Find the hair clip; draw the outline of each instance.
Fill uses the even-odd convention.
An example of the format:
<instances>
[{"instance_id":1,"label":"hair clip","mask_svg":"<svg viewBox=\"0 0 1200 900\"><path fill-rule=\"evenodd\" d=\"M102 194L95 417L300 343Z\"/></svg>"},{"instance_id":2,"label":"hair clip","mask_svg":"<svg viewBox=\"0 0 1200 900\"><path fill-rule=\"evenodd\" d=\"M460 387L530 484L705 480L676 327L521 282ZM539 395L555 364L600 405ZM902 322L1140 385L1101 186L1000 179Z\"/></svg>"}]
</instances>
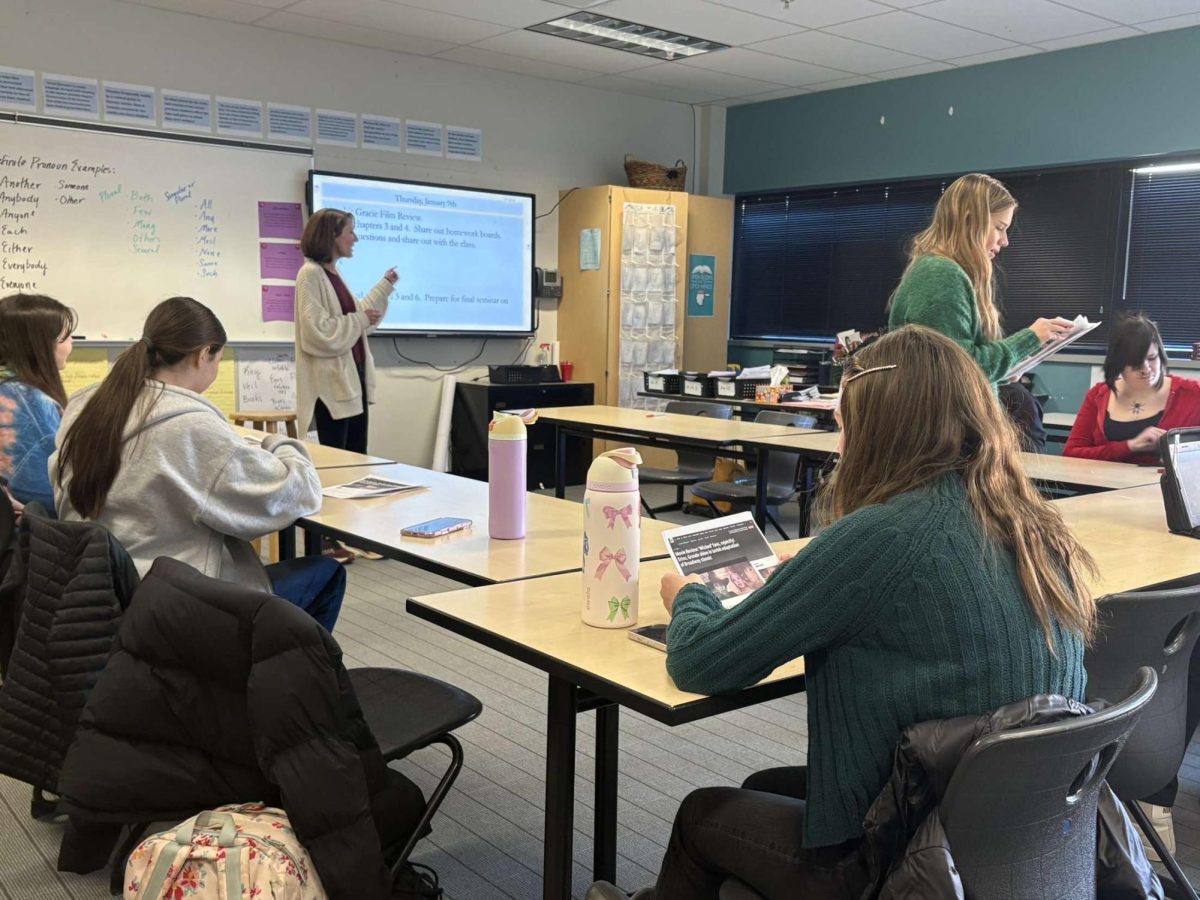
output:
<instances>
[{"instance_id":1,"label":"hair clip","mask_svg":"<svg viewBox=\"0 0 1200 900\"><path fill-rule=\"evenodd\" d=\"M869 373L894 369L898 367L898 364L889 364L863 369L856 372L848 377L843 379L842 384L845 385Z\"/></svg>"}]
</instances>

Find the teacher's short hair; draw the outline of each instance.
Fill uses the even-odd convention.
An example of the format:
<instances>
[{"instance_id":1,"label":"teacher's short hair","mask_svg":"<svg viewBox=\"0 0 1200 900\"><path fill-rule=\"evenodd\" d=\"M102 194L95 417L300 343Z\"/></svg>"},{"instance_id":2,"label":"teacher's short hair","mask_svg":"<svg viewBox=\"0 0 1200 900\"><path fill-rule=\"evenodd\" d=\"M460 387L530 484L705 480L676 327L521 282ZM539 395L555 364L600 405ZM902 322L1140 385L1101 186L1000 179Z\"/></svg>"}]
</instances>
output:
<instances>
[{"instance_id":1,"label":"teacher's short hair","mask_svg":"<svg viewBox=\"0 0 1200 900\"><path fill-rule=\"evenodd\" d=\"M353 215L341 210L326 207L314 213L308 220L301 238L301 249L304 256L319 263L331 262L334 258L334 242L353 221Z\"/></svg>"}]
</instances>

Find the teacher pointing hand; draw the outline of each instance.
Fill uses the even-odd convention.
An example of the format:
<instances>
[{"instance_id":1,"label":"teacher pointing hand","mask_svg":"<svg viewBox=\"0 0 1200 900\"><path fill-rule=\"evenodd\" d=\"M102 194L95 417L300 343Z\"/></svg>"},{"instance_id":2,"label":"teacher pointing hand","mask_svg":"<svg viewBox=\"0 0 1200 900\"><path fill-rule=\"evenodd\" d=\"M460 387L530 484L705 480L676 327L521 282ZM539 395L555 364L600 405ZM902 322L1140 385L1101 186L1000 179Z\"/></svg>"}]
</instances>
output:
<instances>
[{"instance_id":1,"label":"teacher pointing hand","mask_svg":"<svg viewBox=\"0 0 1200 900\"><path fill-rule=\"evenodd\" d=\"M296 278L296 354L298 427L302 437L315 422L321 444L363 453L367 450L368 410L375 388L374 363L366 336L382 321L398 276L395 269L389 269L362 300L356 300L338 272L338 261L352 257L358 239L352 214L329 208L317 211L308 220L301 239L301 249L306 259Z\"/></svg>"}]
</instances>

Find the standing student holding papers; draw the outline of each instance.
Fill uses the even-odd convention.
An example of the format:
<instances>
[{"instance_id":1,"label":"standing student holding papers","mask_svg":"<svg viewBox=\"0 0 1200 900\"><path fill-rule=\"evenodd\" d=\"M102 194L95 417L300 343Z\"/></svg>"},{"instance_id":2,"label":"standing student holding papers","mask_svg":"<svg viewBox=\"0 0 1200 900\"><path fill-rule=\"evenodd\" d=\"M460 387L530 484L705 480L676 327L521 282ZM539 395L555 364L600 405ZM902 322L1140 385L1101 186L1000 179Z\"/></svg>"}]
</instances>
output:
<instances>
[{"instance_id":1,"label":"standing student holding papers","mask_svg":"<svg viewBox=\"0 0 1200 900\"><path fill-rule=\"evenodd\" d=\"M0 299L0 482L17 502L39 502L49 512L54 513L54 499L47 466L67 398L61 375L73 347L72 334L76 324L75 311L45 295L15 294Z\"/></svg>"},{"instance_id":2,"label":"standing student holding papers","mask_svg":"<svg viewBox=\"0 0 1200 900\"><path fill-rule=\"evenodd\" d=\"M190 298L175 297L158 304L147 317L142 338L122 353L103 382L76 394L67 406L50 466L61 519L94 521L108 529L122 543L143 576L157 557L168 556L186 563L206 575L271 592L308 611L325 629L332 631L345 591L346 573L334 560L308 556L264 567L248 541L287 526L321 508L321 483L302 443L281 434L267 434L260 445L248 443L232 429L219 409L201 395L215 380L227 335L210 309Z\"/></svg>"},{"instance_id":3,"label":"standing student holding papers","mask_svg":"<svg viewBox=\"0 0 1200 900\"><path fill-rule=\"evenodd\" d=\"M1003 338L995 293L992 260L1009 244L1007 234L1017 207L1015 198L1000 181L985 174L968 174L954 181L940 198L929 226L913 238L906 270L889 303L889 327L911 324L925 325L953 339L973 357L991 383L999 384L1018 361L1036 352L1045 343L1068 334L1073 324L1062 318L1039 318L1027 328Z\"/></svg>"},{"instance_id":4,"label":"standing student holding papers","mask_svg":"<svg viewBox=\"0 0 1200 900\"><path fill-rule=\"evenodd\" d=\"M1167 356L1156 323L1141 315L1129 315L1118 320L1111 330L1104 366L1104 381L1088 390L1062 453L1067 456L1151 465L1158 464L1158 441L1167 429L1200 425L1200 385L1197 381L1168 374Z\"/></svg>"},{"instance_id":5,"label":"standing student holding papers","mask_svg":"<svg viewBox=\"0 0 1200 900\"><path fill-rule=\"evenodd\" d=\"M1005 419L980 368L953 342L925 327L900 327L859 351L843 376L840 412L844 436L840 462L820 498L825 529L738 606L728 610L694 576L666 575L661 587L670 615L667 668L679 689L711 694L741 691L799 655L806 659L809 739L808 766L769 770L750 777L741 788L702 787L682 802L655 889L635 896L665 900L715 900L725 877L734 876L767 898L859 897L866 878L858 852L866 809L884 786L902 730L920 721L983 713L1034 694L1055 693L1081 701L1085 687L1083 645L1094 629L1095 606L1082 577L1092 564L1053 506L1040 497L1021 467L1015 431ZM610 885L596 884L588 900L620 897Z\"/></svg>"}]
</instances>

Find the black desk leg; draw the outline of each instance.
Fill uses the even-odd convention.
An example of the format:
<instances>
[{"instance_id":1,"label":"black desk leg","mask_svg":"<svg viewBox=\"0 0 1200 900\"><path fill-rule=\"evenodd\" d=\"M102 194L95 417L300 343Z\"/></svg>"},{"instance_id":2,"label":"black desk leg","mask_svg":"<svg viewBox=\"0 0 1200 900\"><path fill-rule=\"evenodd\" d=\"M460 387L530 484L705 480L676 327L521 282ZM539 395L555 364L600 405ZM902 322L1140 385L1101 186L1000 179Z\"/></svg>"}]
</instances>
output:
<instances>
[{"instance_id":1,"label":"black desk leg","mask_svg":"<svg viewBox=\"0 0 1200 900\"><path fill-rule=\"evenodd\" d=\"M322 554L321 539L320 533L305 529L303 530L304 540L304 554L307 556L318 556Z\"/></svg>"},{"instance_id":2,"label":"black desk leg","mask_svg":"<svg viewBox=\"0 0 1200 900\"><path fill-rule=\"evenodd\" d=\"M578 687L551 674L548 683L544 853L543 860L543 900L561 900L572 896L574 779L575 775L576 719Z\"/></svg>"},{"instance_id":3,"label":"black desk leg","mask_svg":"<svg viewBox=\"0 0 1200 900\"><path fill-rule=\"evenodd\" d=\"M611 702L596 709L595 791L593 879L616 883L616 847L619 732L619 705Z\"/></svg>"},{"instance_id":4,"label":"black desk leg","mask_svg":"<svg viewBox=\"0 0 1200 900\"><path fill-rule=\"evenodd\" d=\"M296 554L295 529L292 525L280 530L278 534L279 553L281 561L293 559Z\"/></svg>"},{"instance_id":5,"label":"black desk leg","mask_svg":"<svg viewBox=\"0 0 1200 900\"><path fill-rule=\"evenodd\" d=\"M765 531L766 523L768 476L767 468L769 452L765 447L759 447L757 451L756 494L753 512L753 516L759 527Z\"/></svg>"},{"instance_id":6,"label":"black desk leg","mask_svg":"<svg viewBox=\"0 0 1200 900\"><path fill-rule=\"evenodd\" d=\"M567 437L565 429L556 424L555 429L556 454L555 475L555 496L560 499L565 497L566 461L566 447Z\"/></svg>"}]
</instances>

